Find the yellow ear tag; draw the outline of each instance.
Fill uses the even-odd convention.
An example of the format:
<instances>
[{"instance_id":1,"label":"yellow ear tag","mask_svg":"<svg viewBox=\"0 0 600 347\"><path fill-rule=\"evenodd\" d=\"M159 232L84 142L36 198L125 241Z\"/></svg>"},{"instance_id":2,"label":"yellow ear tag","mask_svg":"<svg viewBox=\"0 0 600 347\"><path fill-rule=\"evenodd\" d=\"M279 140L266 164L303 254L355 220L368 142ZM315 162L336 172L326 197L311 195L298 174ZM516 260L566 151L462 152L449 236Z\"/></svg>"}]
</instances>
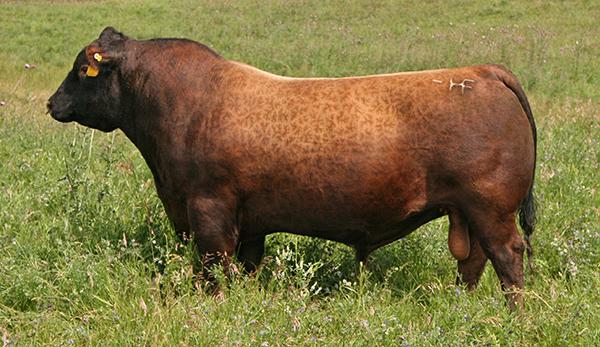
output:
<instances>
[{"instance_id":1,"label":"yellow ear tag","mask_svg":"<svg viewBox=\"0 0 600 347\"><path fill-rule=\"evenodd\" d=\"M93 56L93 57L97 62L101 62L103 58L101 54L99 53L95 53Z\"/></svg>"},{"instance_id":2,"label":"yellow ear tag","mask_svg":"<svg viewBox=\"0 0 600 347\"><path fill-rule=\"evenodd\" d=\"M99 72L99 70L93 66L92 65L88 65L87 69L86 74L88 77L94 77L98 76Z\"/></svg>"}]
</instances>

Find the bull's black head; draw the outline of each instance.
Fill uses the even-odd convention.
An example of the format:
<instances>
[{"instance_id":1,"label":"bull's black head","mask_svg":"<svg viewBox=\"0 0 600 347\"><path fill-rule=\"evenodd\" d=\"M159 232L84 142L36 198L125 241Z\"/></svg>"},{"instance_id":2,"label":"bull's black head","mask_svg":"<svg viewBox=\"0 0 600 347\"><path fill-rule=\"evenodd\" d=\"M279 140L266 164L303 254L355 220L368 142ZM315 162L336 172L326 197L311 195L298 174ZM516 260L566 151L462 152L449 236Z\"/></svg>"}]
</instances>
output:
<instances>
[{"instance_id":1,"label":"bull's black head","mask_svg":"<svg viewBox=\"0 0 600 347\"><path fill-rule=\"evenodd\" d=\"M83 49L78 55L71 70L56 92L50 98L48 102L48 111L54 119L63 122L75 121L83 125L108 132L113 130L119 126L123 112L121 102L121 90L119 82L119 68L125 58L125 48L128 38L110 26L102 31L99 38Z\"/></svg>"}]
</instances>

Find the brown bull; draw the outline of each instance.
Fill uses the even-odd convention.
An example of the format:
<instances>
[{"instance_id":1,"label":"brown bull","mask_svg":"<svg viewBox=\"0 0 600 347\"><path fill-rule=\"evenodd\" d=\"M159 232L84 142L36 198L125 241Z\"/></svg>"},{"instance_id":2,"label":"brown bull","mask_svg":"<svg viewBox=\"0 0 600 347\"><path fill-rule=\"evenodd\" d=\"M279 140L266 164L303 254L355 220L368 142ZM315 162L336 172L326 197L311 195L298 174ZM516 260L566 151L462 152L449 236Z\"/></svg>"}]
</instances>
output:
<instances>
[{"instance_id":1,"label":"brown bull","mask_svg":"<svg viewBox=\"0 0 600 347\"><path fill-rule=\"evenodd\" d=\"M489 258L504 288L518 291L508 296L511 307L522 298L517 289L523 288L523 253L525 246L514 222L519 210L528 248L534 222L533 185L536 151L536 129L527 99L516 78L504 67L492 65L347 78L285 78L223 58L202 44L180 39L133 40L109 27L78 55L71 71L47 104L52 116L63 123L72 121L107 132L120 128L139 149L152 172L159 195L178 234L192 236L200 253L227 262L234 253L250 272L263 257L265 235L276 232L289 232L342 242L355 248L359 260L364 261L370 252L404 236L433 219L448 214L450 222L448 245L457 261L460 277L470 288L475 286Z\"/></svg>"}]
</instances>

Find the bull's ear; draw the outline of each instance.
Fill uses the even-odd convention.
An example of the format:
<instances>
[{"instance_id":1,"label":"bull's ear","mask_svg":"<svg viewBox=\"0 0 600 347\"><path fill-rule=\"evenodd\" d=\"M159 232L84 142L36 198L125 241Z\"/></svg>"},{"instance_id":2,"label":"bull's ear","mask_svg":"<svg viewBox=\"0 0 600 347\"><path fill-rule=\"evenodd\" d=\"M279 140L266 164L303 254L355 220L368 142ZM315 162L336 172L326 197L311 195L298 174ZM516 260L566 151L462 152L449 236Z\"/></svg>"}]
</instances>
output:
<instances>
[{"instance_id":1,"label":"bull's ear","mask_svg":"<svg viewBox=\"0 0 600 347\"><path fill-rule=\"evenodd\" d=\"M128 37L111 27L107 27L101 32L99 39L95 41L98 45L106 61L114 61L120 57L123 53L125 43L128 39Z\"/></svg>"},{"instance_id":2,"label":"bull's ear","mask_svg":"<svg viewBox=\"0 0 600 347\"><path fill-rule=\"evenodd\" d=\"M125 43L128 39L128 37L111 27L108 27L103 30L98 39L84 49L89 63L87 73L89 77L94 77L98 75L99 71L111 65L115 65L119 63L124 55L124 47Z\"/></svg>"},{"instance_id":3,"label":"bull's ear","mask_svg":"<svg viewBox=\"0 0 600 347\"><path fill-rule=\"evenodd\" d=\"M101 33L99 37L99 40L103 42L110 42L122 40L127 40L128 38L127 36L113 28L109 26L104 29Z\"/></svg>"}]
</instances>

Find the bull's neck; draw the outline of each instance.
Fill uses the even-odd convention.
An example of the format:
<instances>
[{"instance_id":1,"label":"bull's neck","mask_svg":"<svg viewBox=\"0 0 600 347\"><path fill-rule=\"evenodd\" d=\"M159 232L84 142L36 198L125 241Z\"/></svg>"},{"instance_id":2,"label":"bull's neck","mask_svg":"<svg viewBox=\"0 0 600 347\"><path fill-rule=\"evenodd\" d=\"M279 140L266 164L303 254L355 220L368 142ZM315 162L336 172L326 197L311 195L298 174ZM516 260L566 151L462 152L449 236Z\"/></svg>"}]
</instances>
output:
<instances>
[{"instance_id":1,"label":"bull's neck","mask_svg":"<svg viewBox=\"0 0 600 347\"><path fill-rule=\"evenodd\" d=\"M122 93L126 101L124 119L120 128L140 151L153 173L158 184L161 178L159 167L176 164L171 162L185 150L185 131L206 114L215 81L212 70L224 60L209 51L203 51L201 47L189 42L174 42L160 43L150 42L141 42L134 48L122 73Z\"/></svg>"}]
</instances>

